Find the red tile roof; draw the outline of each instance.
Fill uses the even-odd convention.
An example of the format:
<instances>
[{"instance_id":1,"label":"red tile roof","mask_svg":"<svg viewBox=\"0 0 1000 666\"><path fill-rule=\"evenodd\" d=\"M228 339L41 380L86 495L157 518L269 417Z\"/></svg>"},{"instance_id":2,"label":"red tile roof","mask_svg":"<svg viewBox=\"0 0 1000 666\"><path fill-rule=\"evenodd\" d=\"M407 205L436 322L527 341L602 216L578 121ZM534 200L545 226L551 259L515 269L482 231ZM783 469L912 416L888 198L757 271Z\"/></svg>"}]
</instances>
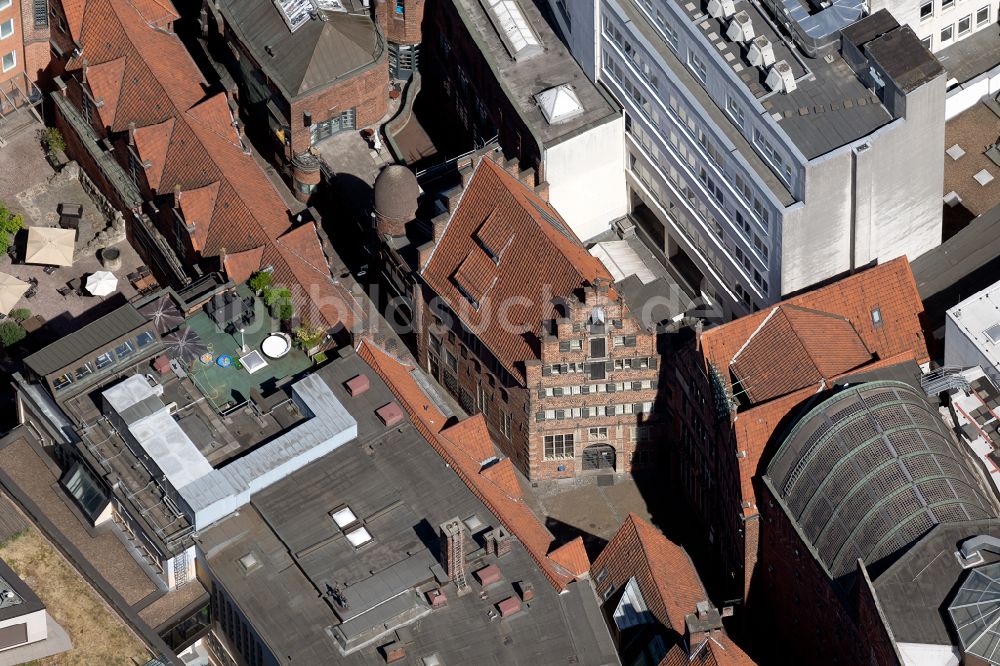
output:
<instances>
[{"instance_id":1,"label":"red tile roof","mask_svg":"<svg viewBox=\"0 0 1000 666\"><path fill-rule=\"evenodd\" d=\"M682 635L685 631L685 616L695 612L697 603L708 600L707 593L689 556L683 548L667 539L658 529L631 511L616 534L597 557L591 569L594 578L603 567L619 570L621 576L635 577L647 606L659 622ZM613 581L619 587L623 587L629 578Z\"/></svg>"},{"instance_id":2,"label":"red tile roof","mask_svg":"<svg viewBox=\"0 0 1000 666\"><path fill-rule=\"evenodd\" d=\"M739 381L740 388L753 403L763 402L809 385L817 386L823 380L864 364L871 360L871 355L849 320L843 317L804 308L791 304L781 304L771 309L758 328L731 360L730 368Z\"/></svg>"},{"instance_id":3,"label":"red tile roof","mask_svg":"<svg viewBox=\"0 0 1000 666\"><path fill-rule=\"evenodd\" d=\"M591 569L594 577L603 568L616 571L620 580L613 581L619 588L625 585L629 577L635 577L647 606L659 622L683 636L686 630L685 617L696 612L697 603L708 600L708 596L691 559L683 548L669 540L655 526L633 513L629 513L619 530L596 559ZM702 646L693 646L695 654L690 657L682 644L675 645L661 662L659 666L685 666L690 663L719 666L752 666L754 662L722 631L715 631Z\"/></svg>"},{"instance_id":4,"label":"red tile roof","mask_svg":"<svg viewBox=\"0 0 1000 666\"><path fill-rule=\"evenodd\" d=\"M570 298L575 290L600 278L610 282L611 276L599 260L591 256L555 210L533 191L488 158L481 158L439 242L421 271L424 280L471 330L481 330L479 337L503 365L517 377L524 373L519 367L525 360L538 358L542 322L551 316L550 298ZM510 326L496 325L498 317L505 317ZM468 302L469 298L477 302L478 308Z\"/></svg>"},{"instance_id":5,"label":"red tile roof","mask_svg":"<svg viewBox=\"0 0 1000 666\"><path fill-rule=\"evenodd\" d=\"M191 237L193 247L199 251L204 247L211 221L214 214L216 202L221 184L217 181L203 187L187 192L181 192L180 206L185 222L189 225L194 227Z\"/></svg>"},{"instance_id":6,"label":"red tile roof","mask_svg":"<svg viewBox=\"0 0 1000 666\"><path fill-rule=\"evenodd\" d=\"M150 187L154 190L159 190L161 177L167 160L167 153L175 122L174 118L169 118L160 123L137 128L134 133L135 150L145 166L146 177Z\"/></svg>"},{"instance_id":7,"label":"red tile roof","mask_svg":"<svg viewBox=\"0 0 1000 666\"><path fill-rule=\"evenodd\" d=\"M850 322L867 349L882 359L910 350L920 364L930 359L920 319L924 309L906 257L901 257L844 278L832 284L788 299L775 307L794 306L844 318ZM729 362L770 314L773 308L768 308L704 332L701 337L701 345L705 359L712 362L728 380ZM878 309L881 324L873 322L873 312ZM817 336L823 333L814 331Z\"/></svg>"},{"instance_id":8,"label":"red tile roof","mask_svg":"<svg viewBox=\"0 0 1000 666\"><path fill-rule=\"evenodd\" d=\"M114 120L125 69L125 58L118 59L102 63L89 67L87 73L87 83L94 100L99 103L97 109L103 126L111 126Z\"/></svg>"},{"instance_id":9,"label":"red tile roof","mask_svg":"<svg viewBox=\"0 0 1000 666\"><path fill-rule=\"evenodd\" d=\"M731 360L737 355L736 376L740 374L740 349L754 347L754 338L781 312L788 325L779 324L762 336L757 366L772 364L779 368L796 367L796 380L786 382L777 374L764 385L770 400L738 413L733 424L739 463L742 506L746 517L758 514L753 485L765 447L789 412L819 390L821 385L802 381L807 363L796 363L796 346L807 351L816 372L831 382L853 371L872 369L914 360L921 364L930 359L921 323L923 308L909 264L904 256L850 276L830 285L789 299L774 306L702 333L700 345L705 362L714 364L728 385ZM852 365L862 357L861 345L875 356L867 363ZM751 376L750 363L743 367L745 376ZM872 316L875 309L879 311L879 324Z\"/></svg>"},{"instance_id":10,"label":"red tile roof","mask_svg":"<svg viewBox=\"0 0 1000 666\"><path fill-rule=\"evenodd\" d=\"M575 576L580 577L589 574L590 564L582 537L578 537L573 540L556 548L549 553L548 557Z\"/></svg>"},{"instance_id":11,"label":"red tile roof","mask_svg":"<svg viewBox=\"0 0 1000 666\"><path fill-rule=\"evenodd\" d=\"M662 660L658 666L755 666L755 662L724 633L716 633L700 645L695 647L694 654L689 656L686 650L680 645L675 645Z\"/></svg>"},{"instance_id":12,"label":"red tile roof","mask_svg":"<svg viewBox=\"0 0 1000 666\"><path fill-rule=\"evenodd\" d=\"M177 16L168 0L87 0L81 3L67 2L69 12L80 10L84 55L69 62L67 70L80 68L85 57L91 69L124 58L124 69L111 131L124 132L135 122L136 147L141 159L150 163L146 173L149 184L165 194L177 187L187 195L217 183L211 215L207 217L210 190L202 191L205 200L195 205L193 245L204 258L224 255L224 263L232 279L245 279L251 272L270 265L274 284L291 288L297 314L306 321L350 328L363 316L349 291L333 280L313 223L292 227L284 200L241 142L224 94L204 98L204 79L178 37L152 27L161 17Z\"/></svg>"},{"instance_id":13,"label":"red tile roof","mask_svg":"<svg viewBox=\"0 0 1000 666\"><path fill-rule=\"evenodd\" d=\"M375 371L391 390L417 429L469 488L522 544L555 589L560 592L578 577L581 556L578 550L582 545L554 549L554 537L524 500L519 483L515 487L505 473L488 472L500 465L509 463L509 458L483 470L481 462L496 454L482 414L471 417L447 427L448 420L427 396L411 374L417 369L399 361L366 338L358 344L358 353ZM566 563L561 563L549 554Z\"/></svg>"}]
</instances>

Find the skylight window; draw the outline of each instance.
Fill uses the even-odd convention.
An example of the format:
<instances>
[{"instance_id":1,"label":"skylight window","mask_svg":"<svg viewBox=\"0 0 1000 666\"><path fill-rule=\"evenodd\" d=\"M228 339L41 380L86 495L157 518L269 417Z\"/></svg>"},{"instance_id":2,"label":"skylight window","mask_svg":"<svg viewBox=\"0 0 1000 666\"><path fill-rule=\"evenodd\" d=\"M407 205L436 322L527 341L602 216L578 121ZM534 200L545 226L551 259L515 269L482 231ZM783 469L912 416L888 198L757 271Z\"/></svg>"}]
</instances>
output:
<instances>
[{"instance_id":1,"label":"skylight window","mask_svg":"<svg viewBox=\"0 0 1000 666\"><path fill-rule=\"evenodd\" d=\"M1000 323L992 325L984 331L985 335L995 344L1000 343Z\"/></svg>"},{"instance_id":2,"label":"skylight window","mask_svg":"<svg viewBox=\"0 0 1000 666\"><path fill-rule=\"evenodd\" d=\"M290 31L293 32L310 20L312 14L315 10L311 0L275 0L275 4L280 11Z\"/></svg>"},{"instance_id":3,"label":"skylight window","mask_svg":"<svg viewBox=\"0 0 1000 666\"><path fill-rule=\"evenodd\" d=\"M360 527L350 532L346 532L346 536L349 542L356 548L358 548L374 539L367 530L365 527Z\"/></svg>"},{"instance_id":4,"label":"skylight window","mask_svg":"<svg viewBox=\"0 0 1000 666\"><path fill-rule=\"evenodd\" d=\"M357 517L349 507L344 507L332 513L331 516L338 527L342 529L357 521Z\"/></svg>"},{"instance_id":5,"label":"skylight window","mask_svg":"<svg viewBox=\"0 0 1000 666\"><path fill-rule=\"evenodd\" d=\"M483 0L490 12L491 17L498 31L505 40L511 50L511 54L515 59L522 55L528 55L527 51L533 47L536 49L540 49L540 42L524 15L522 9L516 0Z\"/></svg>"}]
</instances>

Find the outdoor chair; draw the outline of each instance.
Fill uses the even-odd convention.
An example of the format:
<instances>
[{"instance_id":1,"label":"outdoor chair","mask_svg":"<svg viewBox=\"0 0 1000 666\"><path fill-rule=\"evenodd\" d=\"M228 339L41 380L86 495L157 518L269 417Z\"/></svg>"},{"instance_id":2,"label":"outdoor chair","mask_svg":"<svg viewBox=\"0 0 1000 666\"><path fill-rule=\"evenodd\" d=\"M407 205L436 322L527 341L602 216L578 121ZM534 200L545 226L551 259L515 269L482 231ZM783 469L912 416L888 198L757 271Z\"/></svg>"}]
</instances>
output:
<instances>
[{"instance_id":1,"label":"outdoor chair","mask_svg":"<svg viewBox=\"0 0 1000 666\"><path fill-rule=\"evenodd\" d=\"M58 267L56 266L48 266L43 269L43 272L47 274L47 275L51 275L55 273L58 269Z\"/></svg>"},{"instance_id":2,"label":"outdoor chair","mask_svg":"<svg viewBox=\"0 0 1000 666\"><path fill-rule=\"evenodd\" d=\"M65 298L75 290L67 286L63 287L57 289L56 291Z\"/></svg>"}]
</instances>

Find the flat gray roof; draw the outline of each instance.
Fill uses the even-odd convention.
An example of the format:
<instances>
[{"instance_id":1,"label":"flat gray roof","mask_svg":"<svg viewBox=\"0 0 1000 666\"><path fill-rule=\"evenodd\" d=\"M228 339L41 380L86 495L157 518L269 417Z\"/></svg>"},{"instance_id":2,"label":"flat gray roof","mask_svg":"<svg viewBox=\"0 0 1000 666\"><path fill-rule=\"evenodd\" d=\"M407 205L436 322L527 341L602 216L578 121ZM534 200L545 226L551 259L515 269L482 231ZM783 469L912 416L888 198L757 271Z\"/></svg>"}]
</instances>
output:
<instances>
[{"instance_id":1,"label":"flat gray roof","mask_svg":"<svg viewBox=\"0 0 1000 666\"><path fill-rule=\"evenodd\" d=\"M0 621L22 616L46 608L30 587L9 567L5 561L0 560L0 589L5 589L14 593L14 597L4 602L0 602Z\"/></svg>"},{"instance_id":2,"label":"flat gray roof","mask_svg":"<svg viewBox=\"0 0 1000 666\"><path fill-rule=\"evenodd\" d=\"M966 574L955 555L959 542L977 535L1000 537L1000 519L985 520L937 525L883 573L874 578L873 583L878 602L885 614L887 622L897 642L954 645L945 608L952 600L953 593ZM1000 556L983 549L984 564L1000 561Z\"/></svg>"},{"instance_id":3,"label":"flat gray roof","mask_svg":"<svg viewBox=\"0 0 1000 666\"><path fill-rule=\"evenodd\" d=\"M621 111L613 101L590 80L531 0L519 0L518 4L529 24L540 40L542 49L533 55L516 60L511 55L480 0L454 0L455 7L497 79L525 122L541 143L543 148L557 144L589 128L620 117ZM535 99L536 94L563 84L571 85L583 109L582 113L564 121L551 124L546 121Z\"/></svg>"},{"instance_id":4,"label":"flat gray roof","mask_svg":"<svg viewBox=\"0 0 1000 666\"><path fill-rule=\"evenodd\" d=\"M418 622L402 630L411 662L436 653L444 664L509 663L561 664L574 657L582 664L617 664L618 660L589 582L573 583L565 594L557 594L522 546L515 542L511 553L497 560L481 551L470 558L469 573L492 561L500 568L505 581L481 600L476 582L471 593L458 598L450 588L447 608L429 611L424 600L411 592L417 581L432 581L439 550L439 525L447 519L477 517L486 528L500 526L498 518L473 494L407 420L387 429L374 412L395 398L376 373L353 353L324 366L318 373L358 422L358 440L345 445L252 497L250 508L202 532L198 539L207 556L208 567L275 653L298 663L341 663L351 665L386 663L376 648L396 639L393 632L343 657L335 634L372 638L385 631L382 624L401 612L422 614ZM490 620L486 615L501 599L514 594L511 583L520 580L531 582L536 593L530 608L511 618ZM346 506L363 522L373 541L357 549L350 544L329 514ZM368 377L371 387L360 396L350 397L342 384L359 373ZM326 595L327 585L340 588L350 608L336 608ZM248 573L238 559L251 552L261 565ZM467 554L479 547L467 546Z\"/></svg>"},{"instance_id":5,"label":"flat gray roof","mask_svg":"<svg viewBox=\"0 0 1000 666\"><path fill-rule=\"evenodd\" d=\"M150 456L173 487L180 492L187 485L213 471L206 458L177 422L159 397L162 391L154 389L144 375L135 374L104 391L102 395L109 406L123 418L131 434L146 453Z\"/></svg>"},{"instance_id":6,"label":"flat gray roof","mask_svg":"<svg viewBox=\"0 0 1000 666\"><path fill-rule=\"evenodd\" d=\"M864 85L837 50L831 49L822 56L832 56L832 62L827 62L824 57L806 58L781 35L772 28L770 17L765 17L758 6L745 0L735 2L736 12L746 11L751 18L756 35L765 35L771 43L776 61L785 60L791 67L797 83L797 90L786 94L771 92L764 83L766 73L747 64L741 46L725 37L728 22L705 15L700 4L686 3L681 6L699 29L704 37L732 67L736 75L778 123L807 159L815 158L867 135L893 119L889 113Z\"/></svg>"},{"instance_id":7,"label":"flat gray roof","mask_svg":"<svg viewBox=\"0 0 1000 666\"><path fill-rule=\"evenodd\" d=\"M195 513L195 525L200 529L224 517L249 501L253 494L286 477L309 463L354 439L357 435L357 423L341 402L315 373L305 377L291 386L292 399L306 419L247 453L177 489Z\"/></svg>"},{"instance_id":8,"label":"flat gray roof","mask_svg":"<svg viewBox=\"0 0 1000 666\"><path fill-rule=\"evenodd\" d=\"M24 359L25 364L40 376L45 376L68 365L92 352L100 349L111 342L137 329L147 323L147 319L130 303L116 309L74 332L61 338Z\"/></svg>"},{"instance_id":9,"label":"flat gray roof","mask_svg":"<svg viewBox=\"0 0 1000 666\"><path fill-rule=\"evenodd\" d=\"M944 67L949 79L954 79L963 84L995 68L1000 66L1000 26L995 19L989 27L979 30L972 35L957 42L937 52L936 57Z\"/></svg>"},{"instance_id":10,"label":"flat gray roof","mask_svg":"<svg viewBox=\"0 0 1000 666\"><path fill-rule=\"evenodd\" d=\"M965 228L943 243L913 260L911 265L920 295L923 301L929 330L934 330L943 325L946 311L960 301L986 288L996 282L1000 273L1000 205L974 220Z\"/></svg>"},{"instance_id":11,"label":"flat gray roof","mask_svg":"<svg viewBox=\"0 0 1000 666\"><path fill-rule=\"evenodd\" d=\"M334 82L354 72L362 70L378 62L384 52L384 44L370 17L364 13L324 12L327 20L312 19L307 21L293 33L285 22L273 0L221 0L217 5L229 25L253 54L259 65L286 93L290 99Z\"/></svg>"}]
</instances>

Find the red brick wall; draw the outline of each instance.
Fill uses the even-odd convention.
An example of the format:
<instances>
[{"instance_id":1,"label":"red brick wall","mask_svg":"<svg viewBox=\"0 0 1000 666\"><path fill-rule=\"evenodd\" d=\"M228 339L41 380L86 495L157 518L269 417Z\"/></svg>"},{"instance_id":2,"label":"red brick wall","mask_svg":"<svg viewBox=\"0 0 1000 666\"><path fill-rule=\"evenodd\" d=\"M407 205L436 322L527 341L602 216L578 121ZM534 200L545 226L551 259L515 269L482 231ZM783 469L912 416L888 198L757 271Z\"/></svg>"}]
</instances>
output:
<instances>
[{"instance_id":1,"label":"red brick wall","mask_svg":"<svg viewBox=\"0 0 1000 666\"><path fill-rule=\"evenodd\" d=\"M421 32L425 0L403 0L404 12L399 14L396 10L397 0L389 0L382 3L386 8L384 30L388 42L404 45L417 44L421 43Z\"/></svg>"},{"instance_id":2,"label":"red brick wall","mask_svg":"<svg viewBox=\"0 0 1000 666\"><path fill-rule=\"evenodd\" d=\"M36 27L34 21L33 1L29 0L21 0L21 11L20 26L22 30L24 49L24 58L23 62L25 74L34 82L44 77L43 72L47 69L51 56L50 48L48 43L49 37L49 29L48 25ZM14 6L19 5L16 0Z\"/></svg>"},{"instance_id":3,"label":"red brick wall","mask_svg":"<svg viewBox=\"0 0 1000 666\"><path fill-rule=\"evenodd\" d=\"M559 352L559 339L588 339L585 333L573 333L573 325L585 322L592 308L600 304L605 307L607 320L622 319L622 329L608 328L608 359L655 357L655 335L638 328L638 323L624 315L620 302L608 301L606 294L590 292L588 302L570 310L558 326L559 335L543 342L542 361L529 362L526 369L527 387L519 377L511 376L470 333L463 334L461 323L450 313L431 309L432 293L428 292L415 300L418 310L418 357L422 366L430 371L468 412L483 412L494 440L502 450L525 475L534 480L575 477L582 475L582 450L589 444L609 444L616 449L616 473L630 473L633 468L633 454L637 449L646 455L645 464L654 465L666 442L658 436L659 424L648 415L622 414L613 416L537 421L536 414L543 411L626 403L655 403L659 389L657 366L640 370L611 370L603 380L590 382L583 373L554 375L542 372L544 367L556 363L585 362L589 350ZM573 434L575 454L569 458L544 460L544 437L553 434ZM650 380L650 389L571 395L570 386L639 381ZM612 337L635 334L637 339L634 347L613 347ZM539 397L539 389L562 387L566 396ZM589 428L607 427L607 436L589 439ZM649 440L636 444L639 426L648 426ZM442 345L439 353L431 351L431 337ZM504 428L505 417L509 417L510 428ZM449 364L449 354L456 366L453 370Z\"/></svg>"},{"instance_id":4,"label":"red brick wall","mask_svg":"<svg viewBox=\"0 0 1000 666\"><path fill-rule=\"evenodd\" d=\"M323 89L303 99L293 102L290 114L290 121L292 129L291 146L288 158L308 150L310 146L310 128L304 124L304 113L311 112L313 124L323 122L353 107L356 109L356 126L360 128L375 124L386 114L388 107L388 87L389 81L387 60L383 57L376 65L356 76Z\"/></svg>"},{"instance_id":5,"label":"red brick wall","mask_svg":"<svg viewBox=\"0 0 1000 666\"><path fill-rule=\"evenodd\" d=\"M658 425L649 413L581 418L568 417L563 420L536 420L537 412L630 403L656 403L658 395L658 363L644 369L610 370L605 379L591 382L586 373L548 374L546 368L556 364L589 362L591 337L605 337L607 357L613 368L615 361L636 358L657 358L655 335L641 328L619 300L609 299L607 291L585 290L585 302L571 303L565 317L556 323L556 335L543 339L541 346L541 362L527 365L526 381L531 401L528 417L531 478L545 479L575 477L582 473L583 448L595 444L610 444L616 451L616 473L630 473L633 468L633 455L637 449L645 455L647 465L653 463L659 448L666 444L657 436ZM573 434L575 453L572 458L545 460L545 435ZM571 386L650 381L649 389L571 395ZM587 334L587 324L593 308L603 308L608 326L606 336L592 336ZM636 336L636 346L614 346L614 338ZM560 342L580 341L580 351L560 351ZM563 396L543 397L541 391L562 386ZM649 436L645 442L637 443L639 426L649 426ZM607 436L589 437L590 428L607 428ZM614 328L612 321L621 321L621 328Z\"/></svg>"},{"instance_id":6,"label":"red brick wall","mask_svg":"<svg viewBox=\"0 0 1000 666\"><path fill-rule=\"evenodd\" d=\"M854 609L846 607L823 570L768 487L764 486L761 491L761 505L763 528L757 578L751 603L754 611L751 615L758 624L755 634L768 637L759 646L765 654L771 650L786 663L806 663L820 665L891 664L896 662L878 660L876 653L884 653L884 645L876 648L877 636L860 630L851 617ZM845 603L854 605L857 599L856 588Z\"/></svg>"},{"instance_id":7,"label":"red brick wall","mask_svg":"<svg viewBox=\"0 0 1000 666\"><path fill-rule=\"evenodd\" d=\"M499 142L507 159L518 159L523 169L534 168L538 173L538 183L546 179L541 164L541 150L530 131L504 92L474 40L467 31L452 2L437 2L431 4L425 16L425 33L429 37L423 42L421 58L427 72L423 80L423 89L436 88L436 92L451 100L458 122L469 132L477 131L482 140L492 139L494 131L499 133Z\"/></svg>"}]
</instances>

